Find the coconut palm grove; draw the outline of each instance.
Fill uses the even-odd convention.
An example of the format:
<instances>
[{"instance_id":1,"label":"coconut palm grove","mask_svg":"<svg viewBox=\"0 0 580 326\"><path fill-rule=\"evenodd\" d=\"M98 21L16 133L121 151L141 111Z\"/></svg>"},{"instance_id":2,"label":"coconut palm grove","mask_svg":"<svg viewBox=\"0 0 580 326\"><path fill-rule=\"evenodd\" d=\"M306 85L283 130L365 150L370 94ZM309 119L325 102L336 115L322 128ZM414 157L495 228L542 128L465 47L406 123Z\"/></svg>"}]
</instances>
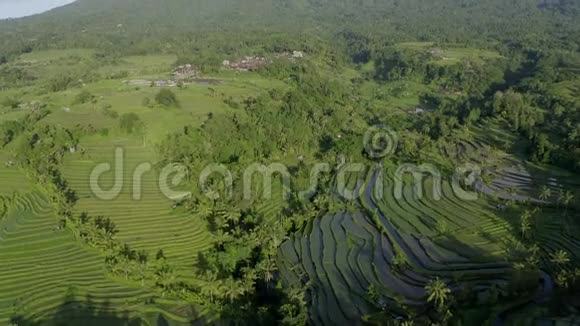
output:
<instances>
[{"instance_id":1,"label":"coconut palm grove","mask_svg":"<svg viewBox=\"0 0 580 326\"><path fill-rule=\"evenodd\" d=\"M236 0L79 0L37 15L0 20L0 326L235 325L580 325L580 2L572 0Z\"/></svg>"}]
</instances>

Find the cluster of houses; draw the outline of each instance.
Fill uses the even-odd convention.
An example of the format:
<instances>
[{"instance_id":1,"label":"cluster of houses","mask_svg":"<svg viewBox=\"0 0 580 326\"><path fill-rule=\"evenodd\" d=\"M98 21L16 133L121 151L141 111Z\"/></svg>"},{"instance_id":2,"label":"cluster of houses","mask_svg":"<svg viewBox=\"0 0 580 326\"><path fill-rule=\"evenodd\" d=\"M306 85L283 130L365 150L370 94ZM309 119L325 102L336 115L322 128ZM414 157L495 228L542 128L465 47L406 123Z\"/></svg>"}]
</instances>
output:
<instances>
[{"instance_id":1,"label":"cluster of houses","mask_svg":"<svg viewBox=\"0 0 580 326\"><path fill-rule=\"evenodd\" d=\"M200 74L200 69L190 64L186 64L186 65L179 66L174 69L172 73L173 79L176 80L185 80L196 77Z\"/></svg>"},{"instance_id":2,"label":"cluster of houses","mask_svg":"<svg viewBox=\"0 0 580 326\"><path fill-rule=\"evenodd\" d=\"M304 58L304 53L301 51L293 51L292 58L299 59Z\"/></svg>"},{"instance_id":3,"label":"cluster of houses","mask_svg":"<svg viewBox=\"0 0 580 326\"><path fill-rule=\"evenodd\" d=\"M38 110L47 106L44 104L42 102L34 100L34 101L29 102L21 103L18 105L18 109L25 110Z\"/></svg>"},{"instance_id":4,"label":"cluster of houses","mask_svg":"<svg viewBox=\"0 0 580 326\"><path fill-rule=\"evenodd\" d=\"M238 60L233 61L229 60L225 60L222 62L222 66L224 69L231 70L239 72L255 71L264 66L273 62L273 59L271 58L256 56L246 56ZM294 51L291 53L287 52L275 55L274 59L286 58L294 62L299 59L304 58L304 52L300 51Z\"/></svg>"},{"instance_id":5,"label":"cluster of houses","mask_svg":"<svg viewBox=\"0 0 580 326\"><path fill-rule=\"evenodd\" d=\"M422 107L416 107L416 108L408 110L407 112L411 114L418 114L431 113L435 111L431 109L420 108Z\"/></svg>"},{"instance_id":6,"label":"cluster of houses","mask_svg":"<svg viewBox=\"0 0 580 326\"><path fill-rule=\"evenodd\" d=\"M464 94L463 93L462 91L458 89L454 89L442 88L440 91L441 94L446 95L460 96Z\"/></svg>"},{"instance_id":7,"label":"cluster of houses","mask_svg":"<svg viewBox=\"0 0 580 326\"><path fill-rule=\"evenodd\" d=\"M174 80L130 80L125 83L131 86L141 86L160 87L173 87L177 86L177 82Z\"/></svg>"},{"instance_id":8,"label":"cluster of houses","mask_svg":"<svg viewBox=\"0 0 580 326\"><path fill-rule=\"evenodd\" d=\"M177 66L172 72L172 78L168 80L133 80L125 81L125 83L131 86L171 87L175 87L188 83L215 84L221 83L219 80L212 78L200 78L201 70L197 67L191 64ZM233 61L225 60L222 63L222 68L228 70L239 72L246 72L255 71L264 66L273 62L272 58L257 56L244 56L244 57ZM300 51L293 51L292 53L288 52L274 55L275 59L285 58L293 62L305 57L304 52Z\"/></svg>"},{"instance_id":9,"label":"cluster of houses","mask_svg":"<svg viewBox=\"0 0 580 326\"><path fill-rule=\"evenodd\" d=\"M182 83L192 82L198 77L200 73L200 69L195 66L191 64L187 64L176 67L171 74L172 78L168 80L131 80L126 82L128 85L135 86L167 87L175 87Z\"/></svg>"},{"instance_id":10,"label":"cluster of houses","mask_svg":"<svg viewBox=\"0 0 580 326\"><path fill-rule=\"evenodd\" d=\"M222 63L222 67L226 69L241 72L255 71L264 66L272 62L270 58L263 57L249 56L244 57L235 61L225 60Z\"/></svg>"},{"instance_id":11,"label":"cluster of houses","mask_svg":"<svg viewBox=\"0 0 580 326\"><path fill-rule=\"evenodd\" d=\"M433 57L434 58L440 60L449 60L449 58L444 55L444 51L440 49L432 49L431 48L430 53Z\"/></svg>"}]
</instances>

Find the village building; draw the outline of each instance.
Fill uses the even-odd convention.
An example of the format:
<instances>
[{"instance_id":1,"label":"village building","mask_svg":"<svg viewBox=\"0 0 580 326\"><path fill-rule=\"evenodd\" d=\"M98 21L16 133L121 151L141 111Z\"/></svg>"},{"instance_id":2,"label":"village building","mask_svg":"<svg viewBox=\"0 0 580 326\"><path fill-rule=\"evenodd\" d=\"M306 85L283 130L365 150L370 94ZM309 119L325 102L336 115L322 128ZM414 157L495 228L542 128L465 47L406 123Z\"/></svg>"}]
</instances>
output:
<instances>
[{"instance_id":1,"label":"village building","mask_svg":"<svg viewBox=\"0 0 580 326\"><path fill-rule=\"evenodd\" d=\"M430 112L434 112L434 110L426 109L420 107L416 107L416 108L409 110L408 113L413 114L422 114Z\"/></svg>"},{"instance_id":2,"label":"village building","mask_svg":"<svg viewBox=\"0 0 580 326\"><path fill-rule=\"evenodd\" d=\"M293 51L292 57L297 59L301 59L304 58L304 53L301 51Z\"/></svg>"},{"instance_id":3,"label":"village building","mask_svg":"<svg viewBox=\"0 0 580 326\"><path fill-rule=\"evenodd\" d=\"M187 65L182 65L175 68L173 71L172 75L175 80L184 80L196 77L200 74L200 69L199 69L191 64L185 64Z\"/></svg>"},{"instance_id":4,"label":"village building","mask_svg":"<svg viewBox=\"0 0 580 326\"><path fill-rule=\"evenodd\" d=\"M226 69L242 72L255 71L264 66L272 62L271 58L262 57L250 56L246 56L236 61L224 60L223 63L223 67Z\"/></svg>"}]
</instances>

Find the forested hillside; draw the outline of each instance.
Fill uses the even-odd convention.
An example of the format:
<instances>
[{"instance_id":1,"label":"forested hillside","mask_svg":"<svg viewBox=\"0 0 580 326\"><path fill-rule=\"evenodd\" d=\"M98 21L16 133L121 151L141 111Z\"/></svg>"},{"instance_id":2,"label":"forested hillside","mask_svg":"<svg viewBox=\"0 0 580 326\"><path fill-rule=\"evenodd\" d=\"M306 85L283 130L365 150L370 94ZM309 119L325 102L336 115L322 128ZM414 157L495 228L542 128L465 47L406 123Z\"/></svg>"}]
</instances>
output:
<instances>
[{"instance_id":1,"label":"forested hillside","mask_svg":"<svg viewBox=\"0 0 580 326\"><path fill-rule=\"evenodd\" d=\"M481 1L459 0L439 0L431 1L415 0L403 1L343 0L333 1L311 0L243 0L190 1L182 0L157 1L151 0L106 0L102 1L80 0L67 6L39 16L0 23L2 36L2 55L11 55L32 47L39 48L96 46L126 53L166 51L179 46L183 40L198 35L224 32L220 36L231 42L235 40L248 41L278 32L290 32L294 37L308 31L321 36L330 37L345 29L381 36L381 42L392 42L406 40L483 43L514 41L523 42L525 47L554 44L572 49L578 48L578 27L575 23L578 4L573 1L518 0L507 3L500 0ZM204 42L202 38L195 41L203 46Z\"/></svg>"}]
</instances>

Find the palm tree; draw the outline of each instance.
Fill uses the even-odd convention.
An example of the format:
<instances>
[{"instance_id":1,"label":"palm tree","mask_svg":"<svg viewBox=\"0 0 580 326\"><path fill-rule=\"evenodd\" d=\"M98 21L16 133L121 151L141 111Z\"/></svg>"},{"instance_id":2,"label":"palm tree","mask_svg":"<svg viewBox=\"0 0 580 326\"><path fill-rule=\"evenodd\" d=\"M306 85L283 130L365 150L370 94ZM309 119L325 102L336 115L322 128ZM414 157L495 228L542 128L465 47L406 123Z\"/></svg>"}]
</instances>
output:
<instances>
[{"instance_id":1,"label":"palm tree","mask_svg":"<svg viewBox=\"0 0 580 326\"><path fill-rule=\"evenodd\" d=\"M380 297L380 295L375 285L373 284L372 284L368 287L367 292L367 296L372 302L372 303L376 305L379 297Z\"/></svg>"},{"instance_id":2,"label":"palm tree","mask_svg":"<svg viewBox=\"0 0 580 326\"><path fill-rule=\"evenodd\" d=\"M430 283L426 285L425 289L428 293L428 297L427 301L434 304L438 309L442 311L449 298L451 294L451 290L448 288L447 284L438 277L436 279L431 281Z\"/></svg>"},{"instance_id":3,"label":"palm tree","mask_svg":"<svg viewBox=\"0 0 580 326\"><path fill-rule=\"evenodd\" d=\"M511 196L517 196L518 192L517 188L513 187L510 187L506 189L506 192Z\"/></svg>"},{"instance_id":4,"label":"palm tree","mask_svg":"<svg viewBox=\"0 0 580 326\"><path fill-rule=\"evenodd\" d=\"M263 279L266 281L268 288L270 283L274 278L274 273L277 269L277 267L273 260L268 258L268 259L263 262L260 267L261 271L263 275Z\"/></svg>"},{"instance_id":5,"label":"palm tree","mask_svg":"<svg viewBox=\"0 0 580 326\"><path fill-rule=\"evenodd\" d=\"M567 252L563 250L560 250L555 253L551 255L551 262L560 266L562 266L570 262L570 258L568 252Z\"/></svg>"},{"instance_id":6,"label":"palm tree","mask_svg":"<svg viewBox=\"0 0 580 326\"><path fill-rule=\"evenodd\" d=\"M522 220L529 220L531 218L532 214L529 210L525 210L521 213L520 218Z\"/></svg>"},{"instance_id":7,"label":"palm tree","mask_svg":"<svg viewBox=\"0 0 580 326\"><path fill-rule=\"evenodd\" d=\"M516 201L512 198L511 197L507 200L506 205L506 206L511 208L512 207L516 206Z\"/></svg>"},{"instance_id":8,"label":"palm tree","mask_svg":"<svg viewBox=\"0 0 580 326\"><path fill-rule=\"evenodd\" d=\"M227 242L228 242L231 240L231 236L229 233L222 231L224 230L219 229L214 235L214 243L218 245L219 246L221 246Z\"/></svg>"},{"instance_id":9,"label":"palm tree","mask_svg":"<svg viewBox=\"0 0 580 326\"><path fill-rule=\"evenodd\" d=\"M562 200L562 204L565 206L565 215L567 215L567 212L568 206L573 199L574 198L573 194L569 191L567 191L563 196Z\"/></svg>"},{"instance_id":10,"label":"palm tree","mask_svg":"<svg viewBox=\"0 0 580 326\"><path fill-rule=\"evenodd\" d=\"M391 264L392 271L396 274L401 272L403 268L406 263L406 259L404 255L400 253L396 253L393 257Z\"/></svg>"},{"instance_id":11,"label":"palm tree","mask_svg":"<svg viewBox=\"0 0 580 326\"><path fill-rule=\"evenodd\" d=\"M565 195L564 189L563 191L562 188L559 192L557 200L557 208L561 207L560 206L560 205L564 199Z\"/></svg>"},{"instance_id":12,"label":"palm tree","mask_svg":"<svg viewBox=\"0 0 580 326\"><path fill-rule=\"evenodd\" d=\"M525 263L523 262L517 262L515 263L514 264L514 268L519 271L522 271L527 269L527 267Z\"/></svg>"},{"instance_id":13,"label":"palm tree","mask_svg":"<svg viewBox=\"0 0 580 326\"><path fill-rule=\"evenodd\" d=\"M119 261L120 267L123 272L126 281L127 280L128 280L132 270L133 269L132 262L127 256L121 256Z\"/></svg>"},{"instance_id":14,"label":"palm tree","mask_svg":"<svg viewBox=\"0 0 580 326\"><path fill-rule=\"evenodd\" d=\"M167 264L163 264L155 271L156 283L159 287L161 287L163 297L165 296L166 292L175 279L175 275L172 268L168 265Z\"/></svg>"},{"instance_id":15,"label":"palm tree","mask_svg":"<svg viewBox=\"0 0 580 326\"><path fill-rule=\"evenodd\" d=\"M246 268L242 270L244 275L244 281L252 284L253 285L258 277L256 269L252 268Z\"/></svg>"},{"instance_id":16,"label":"palm tree","mask_svg":"<svg viewBox=\"0 0 580 326\"><path fill-rule=\"evenodd\" d=\"M201 288L201 291L203 295L205 295L209 296L210 303L214 303L214 297L220 292L221 288L220 283L215 280L211 280L213 281L204 282Z\"/></svg>"},{"instance_id":17,"label":"palm tree","mask_svg":"<svg viewBox=\"0 0 580 326\"><path fill-rule=\"evenodd\" d=\"M241 218L241 214L239 210L227 210L223 212L222 213L226 221L231 223L234 225L240 224L239 223Z\"/></svg>"},{"instance_id":18,"label":"palm tree","mask_svg":"<svg viewBox=\"0 0 580 326\"><path fill-rule=\"evenodd\" d=\"M533 244L528 250L528 254L525 260L526 265L530 268L532 269L536 269L536 268L540 262L539 257L540 248L535 244Z\"/></svg>"},{"instance_id":19,"label":"palm tree","mask_svg":"<svg viewBox=\"0 0 580 326\"><path fill-rule=\"evenodd\" d=\"M531 230L530 215L529 211L526 211L521 215L520 220L520 229L522 236L523 239L526 239L529 232Z\"/></svg>"},{"instance_id":20,"label":"palm tree","mask_svg":"<svg viewBox=\"0 0 580 326\"><path fill-rule=\"evenodd\" d=\"M570 284L571 276L568 272L564 270L565 271L561 271L557 276L555 281L558 286L562 288L567 289L568 288Z\"/></svg>"},{"instance_id":21,"label":"palm tree","mask_svg":"<svg viewBox=\"0 0 580 326\"><path fill-rule=\"evenodd\" d=\"M226 297L230 300L231 304L235 300L241 297L245 292L244 285L230 278L226 283L225 292Z\"/></svg>"},{"instance_id":22,"label":"palm tree","mask_svg":"<svg viewBox=\"0 0 580 326\"><path fill-rule=\"evenodd\" d=\"M540 192L539 198L543 201L547 201L552 196L552 192L550 188L546 186L543 186L541 189L541 194Z\"/></svg>"},{"instance_id":23,"label":"palm tree","mask_svg":"<svg viewBox=\"0 0 580 326\"><path fill-rule=\"evenodd\" d=\"M570 271L570 277L572 281L574 287L575 286L580 285L580 268L576 268L572 271Z\"/></svg>"},{"instance_id":24,"label":"palm tree","mask_svg":"<svg viewBox=\"0 0 580 326\"><path fill-rule=\"evenodd\" d=\"M137 254L137 260L139 263L141 268L140 269L141 286L144 287L146 278L146 275L148 267L148 255L146 251L142 250L139 250Z\"/></svg>"},{"instance_id":25,"label":"palm tree","mask_svg":"<svg viewBox=\"0 0 580 326\"><path fill-rule=\"evenodd\" d=\"M216 97L217 95L217 90L213 88L208 88L208 89L210 92L210 96L212 97Z\"/></svg>"}]
</instances>

